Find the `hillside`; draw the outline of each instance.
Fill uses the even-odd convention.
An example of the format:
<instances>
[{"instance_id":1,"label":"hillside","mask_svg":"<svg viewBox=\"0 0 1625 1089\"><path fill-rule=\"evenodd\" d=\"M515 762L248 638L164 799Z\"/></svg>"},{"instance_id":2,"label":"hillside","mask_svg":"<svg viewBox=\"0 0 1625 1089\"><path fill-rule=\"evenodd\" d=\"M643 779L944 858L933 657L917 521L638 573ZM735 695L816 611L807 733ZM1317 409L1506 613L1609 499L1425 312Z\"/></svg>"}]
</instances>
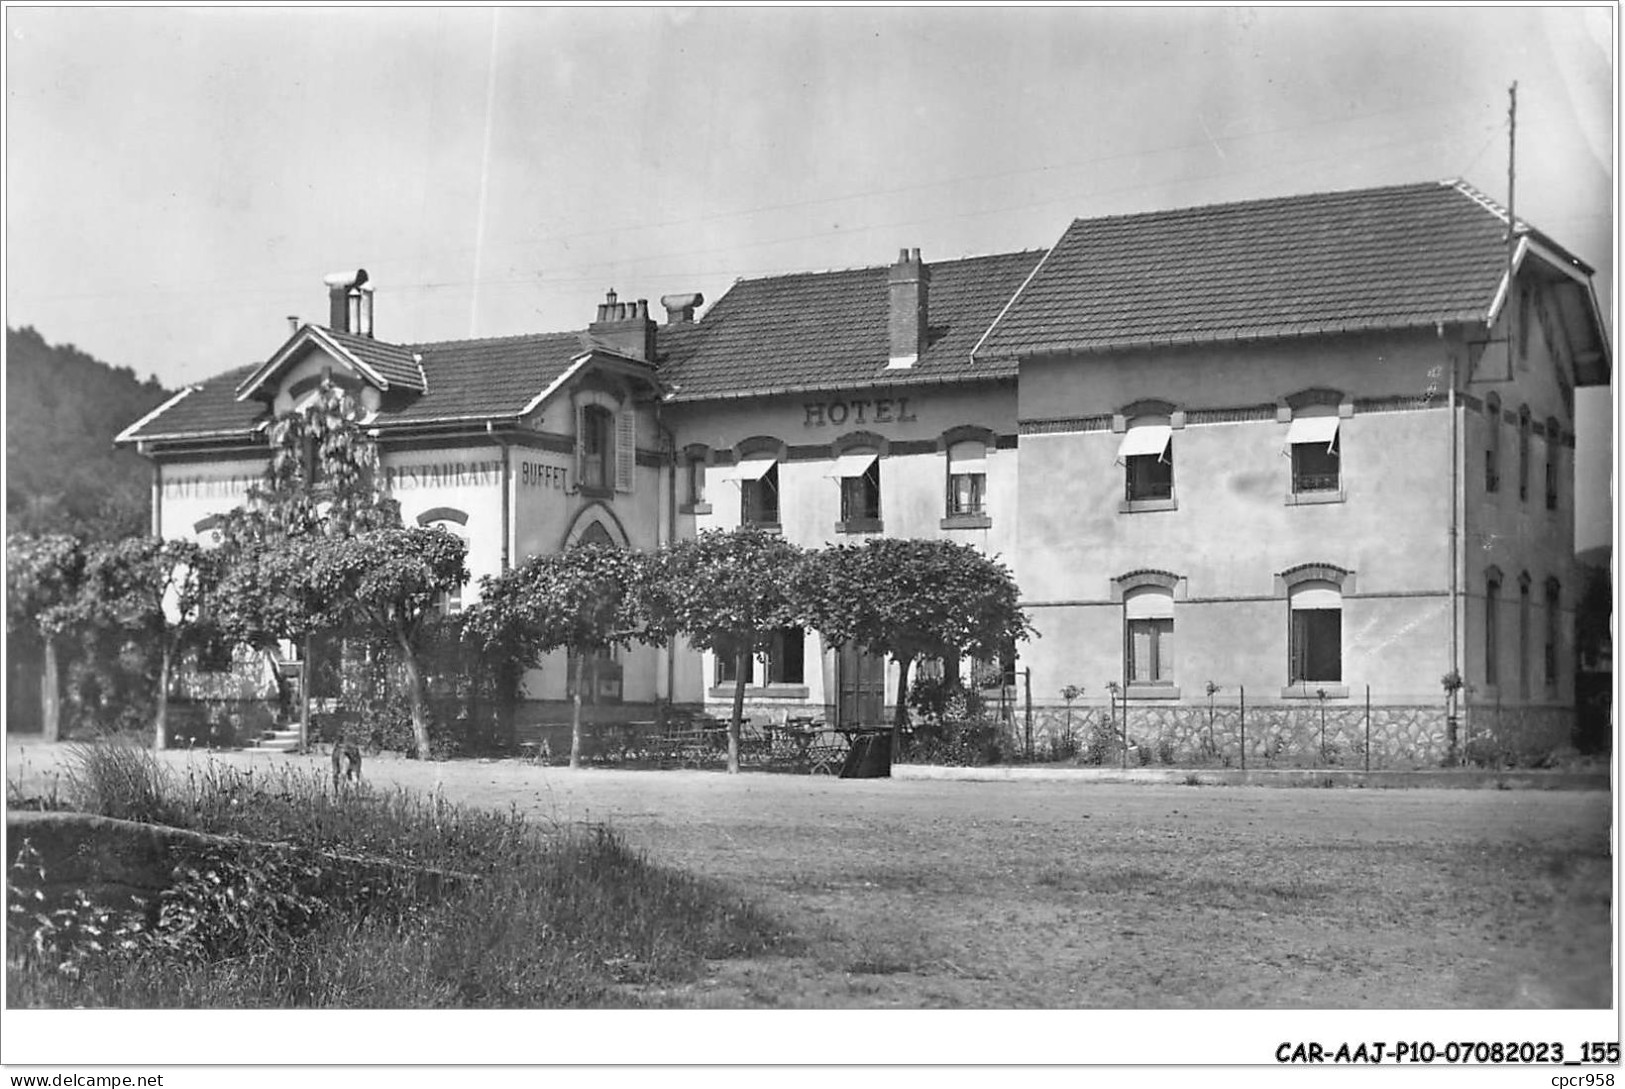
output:
<instances>
[{"instance_id":1,"label":"hillside","mask_svg":"<svg viewBox=\"0 0 1625 1089\"><path fill-rule=\"evenodd\" d=\"M147 532L149 525L151 465L132 450L115 448L111 440L125 427L164 401L170 394L153 377L141 382L130 368L109 366L69 345L49 345L31 326L6 333L6 510L9 531L70 532L100 539Z\"/></svg>"}]
</instances>

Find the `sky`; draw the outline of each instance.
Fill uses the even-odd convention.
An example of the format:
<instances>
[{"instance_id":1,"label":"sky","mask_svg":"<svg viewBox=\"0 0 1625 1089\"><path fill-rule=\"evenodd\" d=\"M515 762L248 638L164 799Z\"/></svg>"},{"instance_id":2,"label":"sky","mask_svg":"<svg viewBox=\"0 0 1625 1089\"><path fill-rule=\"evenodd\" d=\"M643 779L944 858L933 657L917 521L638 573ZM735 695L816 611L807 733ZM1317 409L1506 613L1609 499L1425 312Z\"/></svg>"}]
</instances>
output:
<instances>
[{"instance_id":1,"label":"sky","mask_svg":"<svg viewBox=\"0 0 1625 1089\"><path fill-rule=\"evenodd\" d=\"M633 300L700 290L712 304L741 276L886 264L906 245L932 260L1051 246L1073 218L1463 176L1497 201L1507 199L1508 88L1517 81L1517 213L1595 267L1605 310L1614 308L1615 8L1580 8L556 8L7 8L5 320L175 387L269 356L288 334L288 317L325 322L324 274L364 266L376 285L376 335L405 342L584 328L608 289ZM1578 548L1609 542L1613 399L1609 391L1580 391Z\"/></svg>"}]
</instances>

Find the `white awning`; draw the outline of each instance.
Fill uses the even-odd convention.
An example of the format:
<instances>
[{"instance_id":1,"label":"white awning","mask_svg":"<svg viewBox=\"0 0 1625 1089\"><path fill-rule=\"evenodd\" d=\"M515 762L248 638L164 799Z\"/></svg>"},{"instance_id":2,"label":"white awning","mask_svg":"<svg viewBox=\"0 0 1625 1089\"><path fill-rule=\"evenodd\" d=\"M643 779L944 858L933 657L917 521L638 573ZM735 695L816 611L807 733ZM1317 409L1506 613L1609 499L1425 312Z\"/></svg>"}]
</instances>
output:
<instances>
[{"instance_id":1,"label":"white awning","mask_svg":"<svg viewBox=\"0 0 1625 1089\"><path fill-rule=\"evenodd\" d=\"M844 454L838 457L833 468L827 475L830 478L851 478L863 476L876 461L878 455L872 452Z\"/></svg>"},{"instance_id":2,"label":"white awning","mask_svg":"<svg viewBox=\"0 0 1625 1089\"><path fill-rule=\"evenodd\" d=\"M767 474L776 464L776 458L752 458L741 461L726 475L726 479L739 483L759 480Z\"/></svg>"},{"instance_id":3,"label":"white awning","mask_svg":"<svg viewBox=\"0 0 1625 1089\"><path fill-rule=\"evenodd\" d=\"M1161 457L1170 442L1172 429L1170 425L1141 425L1127 430L1118 453L1118 461L1123 462L1131 456L1156 455Z\"/></svg>"},{"instance_id":4,"label":"white awning","mask_svg":"<svg viewBox=\"0 0 1625 1089\"><path fill-rule=\"evenodd\" d=\"M1298 417L1291 420L1287 440L1287 446L1300 444L1325 445L1328 449L1337 439L1340 421L1339 417L1334 415Z\"/></svg>"}]
</instances>

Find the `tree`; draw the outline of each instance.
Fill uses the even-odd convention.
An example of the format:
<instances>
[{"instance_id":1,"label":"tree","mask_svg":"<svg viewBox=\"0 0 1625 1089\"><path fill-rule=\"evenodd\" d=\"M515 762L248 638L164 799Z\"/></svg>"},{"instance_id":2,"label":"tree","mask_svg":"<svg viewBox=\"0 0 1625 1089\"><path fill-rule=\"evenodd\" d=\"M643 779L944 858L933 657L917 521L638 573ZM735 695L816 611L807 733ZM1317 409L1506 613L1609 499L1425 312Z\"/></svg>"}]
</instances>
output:
<instances>
[{"instance_id":1,"label":"tree","mask_svg":"<svg viewBox=\"0 0 1625 1089\"><path fill-rule=\"evenodd\" d=\"M892 744L895 757L906 720L909 671L916 659L960 655L996 658L1013 643L1028 638L1032 629L1018 602L1018 588L1006 566L971 547L948 541L873 538L860 545L841 545L812 554L800 572L796 588L810 621L828 645L854 644L869 653L889 656L898 662L899 675Z\"/></svg>"},{"instance_id":2,"label":"tree","mask_svg":"<svg viewBox=\"0 0 1625 1089\"><path fill-rule=\"evenodd\" d=\"M77 538L60 534L37 536L13 533L7 537L6 566L7 592L7 627L13 638L23 634L40 638L44 657L41 684L41 709L44 739L53 743L60 734L60 688L57 639L83 618L81 591L86 562L85 548Z\"/></svg>"},{"instance_id":3,"label":"tree","mask_svg":"<svg viewBox=\"0 0 1625 1089\"><path fill-rule=\"evenodd\" d=\"M407 680L416 756L427 760L430 750L420 649L426 626L447 594L461 587L468 578L463 541L440 529L388 528L371 530L357 536L311 539L290 552L302 560L301 569L288 574L298 582L293 595L311 609L313 623L335 626L355 622L394 644L400 653Z\"/></svg>"},{"instance_id":4,"label":"tree","mask_svg":"<svg viewBox=\"0 0 1625 1089\"><path fill-rule=\"evenodd\" d=\"M792 576L806 555L801 549L777 536L750 526L730 532L712 530L668 546L653 558L643 594L645 613L652 628L665 635L683 634L695 648L733 654L736 683L728 735L728 771L737 774L747 664L777 629L801 622L802 610L791 589Z\"/></svg>"},{"instance_id":5,"label":"tree","mask_svg":"<svg viewBox=\"0 0 1625 1089\"><path fill-rule=\"evenodd\" d=\"M570 767L580 766L582 703L587 661L602 652L637 641L658 641L662 636L642 625L639 589L644 580L644 559L637 554L609 546L578 545L558 554L534 556L519 567L482 583L481 601L471 608L468 624L486 645L510 644L532 665L545 652L562 648L575 658Z\"/></svg>"},{"instance_id":6,"label":"tree","mask_svg":"<svg viewBox=\"0 0 1625 1089\"><path fill-rule=\"evenodd\" d=\"M259 516L265 534L271 537L350 536L374 529L398 527L401 523L398 503L387 495L374 439L362 425L364 407L342 388L325 379L308 405L282 414L272 424L269 431L270 457L263 483L250 491L248 509Z\"/></svg>"},{"instance_id":7,"label":"tree","mask_svg":"<svg viewBox=\"0 0 1625 1089\"><path fill-rule=\"evenodd\" d=\"M159 669L154 730L154 749L166 747L168 692L174 659L186 642L202 633L206 601L212 592L213 566L206 561L200 546L192 542L141 537L95 546L88 556L81 597L87 612L134 640L159 650Z\"/></svg>"},{"instance_id":8,"label":"tree","mask_svg":"<svg viewBox=\"0 0 1625 1089\"><path fill-rule=\"evenodd\" d=\"M210 556L220 583L219 622L224 636L258 650L270 665L281 697L288 695L276 657L283 641L300 647L299 719L302 744L308 740L310 725L310 639L333 624L330 608L306 576L313 556L304 543L400 526L399 504L384 492L375 439L362 427L363 407L342 388L325 379L310 402L275 419L269 431L270 456L262 482L250 490L246 504L227 513L214 531L219 547Z\"/></svg>"}]
</instances>

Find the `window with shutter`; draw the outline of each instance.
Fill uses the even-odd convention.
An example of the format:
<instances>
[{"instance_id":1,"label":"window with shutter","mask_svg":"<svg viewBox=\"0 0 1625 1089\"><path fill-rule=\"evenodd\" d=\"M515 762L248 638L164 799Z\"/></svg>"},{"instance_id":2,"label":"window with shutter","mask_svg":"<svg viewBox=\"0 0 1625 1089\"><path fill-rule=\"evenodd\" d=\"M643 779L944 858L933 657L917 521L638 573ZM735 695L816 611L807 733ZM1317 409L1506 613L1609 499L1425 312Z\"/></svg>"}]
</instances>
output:
<instances>
[{"instance_id":1,"label":"window with shutter","mask_svg":"<svg viewBox=\"0 0 1625 1089\"><path fill-rule=\"evenodd\" d=\"M614 487L617 492L630 493L634 492L635 476L636 411L630 405L620 411L616 419Z\"/></svg>"}]
</instances>

